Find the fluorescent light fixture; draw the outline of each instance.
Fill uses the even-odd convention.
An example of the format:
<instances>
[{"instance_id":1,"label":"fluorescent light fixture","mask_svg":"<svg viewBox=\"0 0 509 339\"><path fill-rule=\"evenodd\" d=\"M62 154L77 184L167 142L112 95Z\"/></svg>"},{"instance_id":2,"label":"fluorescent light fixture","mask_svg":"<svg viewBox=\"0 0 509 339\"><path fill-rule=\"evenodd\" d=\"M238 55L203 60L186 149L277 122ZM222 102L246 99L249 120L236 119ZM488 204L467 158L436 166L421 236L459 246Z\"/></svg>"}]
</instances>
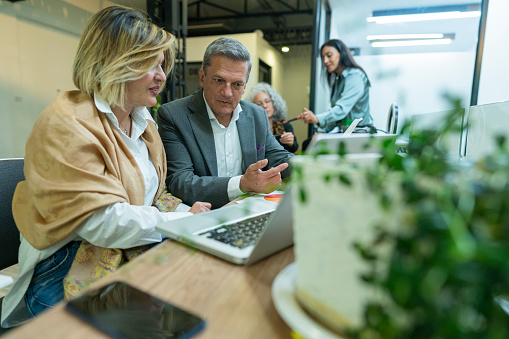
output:
<instances>
[{"instance_id":1,"label":"fluorescent light fixture","mask_svg":"<svg viewBox=\"0 0 509 339\"><path fill-rule=\"evenodd\" d=\"M374 22L378 24L409 22L421 21L434 20L453 19L466 18L479 17L481 13L480 11L475 11L463 12L455 11L453 12L430 13L418 14L396 15L384 16L368 17L366 22Z\"/></svg>"},{"instance_id":2,"label":"fluorescent light fixture","mask_svg":"<svg viewBox=\"0 0 509 339\"><path fill-rule=\"evenodd\" d=\"M444 5L434 6L430 6L407 8L378 10L374 10L371 17L367 18L367 22L375 22L379 24L433 20L468 18L479 17L481 13L481 5L478 3L471 3L467 4Z\"/></svg>"},{"instance_id":3,"label":"fluorescent light fixture","mask_svg":"<svg viewBox=\"0 0 509 339\"><path fill-rule=\"evenodd\" d=\"M367 40L371 41L376 40L389 40L422 39L440 39L444 37L444 33L431 33L429 34L401 34L379 35L369 35L367 36Z\"/></svg>"},{"instance_id":4,"label":"fluorescent light fixture","mask_svg":"<svg viewBox=\"0 0 509 339\"><path fill-rule=\"evenodd\" d=\"M281 48L282 52L289 52L289 47L285 46L284 46Z\"/></svg>"},{"instance_id":5,"label":"fluorescent light fixture","mask_svg":"<svg viewBox=\"0 0 509 339\"><path fill-rule=\"evenodd\" d=\"M432 45L440 45L451 44L452 40L453 39L448 38L444 39L433 39L411 40L388 41L380 41L372 42L371 45L373 47L398 47L409 46Z\"/></svg>"}]
</instances>

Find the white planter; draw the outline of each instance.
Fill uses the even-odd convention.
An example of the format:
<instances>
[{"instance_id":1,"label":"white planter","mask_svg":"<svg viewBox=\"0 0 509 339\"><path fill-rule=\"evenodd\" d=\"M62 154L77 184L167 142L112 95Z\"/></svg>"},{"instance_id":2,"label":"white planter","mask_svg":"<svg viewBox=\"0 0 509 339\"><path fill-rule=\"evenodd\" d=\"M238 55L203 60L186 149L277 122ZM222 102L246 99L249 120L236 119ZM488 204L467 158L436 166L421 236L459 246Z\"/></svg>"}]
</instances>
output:
<instances>
[{"instance_id":1,"label":"white planter","mask_svg":"<svg viewBox=\"0 0 509 339\"><path fill-rule=\"evenodd\" d=\"M382 221L398 225L399 212L394 210L385 211L381 209L378 195L373 194L369 188L361 169L364 166L376 166L379 155L365 154L342 161L336 156L320 156L316 158L309 156L301 156L292 158L292 167L297 168L292 175L292 190L295 250L297 267L296 291L298 300L304 308L320 321L340 334L345 327L360 325L365 302L376 294L360 280L360 274L368 272L368 267L353 247L355 242L369 243L373 238L375 225ZM352 183L349 187L337 178L338 173L345 173ZM327 182L325 176L333 177ZM301 201L304 190L305 201ZM352 164L361 167L355 168Z\"/></svg>"}]
</instances>

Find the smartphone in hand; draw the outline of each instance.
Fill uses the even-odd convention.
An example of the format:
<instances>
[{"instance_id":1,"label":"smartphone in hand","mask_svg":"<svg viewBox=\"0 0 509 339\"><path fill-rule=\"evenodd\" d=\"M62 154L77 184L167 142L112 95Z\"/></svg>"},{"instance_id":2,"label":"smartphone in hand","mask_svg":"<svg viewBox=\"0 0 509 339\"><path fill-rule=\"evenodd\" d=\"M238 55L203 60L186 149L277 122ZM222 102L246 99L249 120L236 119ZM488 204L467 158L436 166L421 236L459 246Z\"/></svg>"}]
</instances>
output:
<instances>
[{"instance_id":1,"label":"smartphone in hand","mask_svg":"<svg viewBox=\"0 0 509 339\"><path fill-rule=\"evenodd\" d=\"M66 309L114 338L123 339L146 338L172 338L183 339L192 337L205 327L205 321L199 317L191 313L152 296L123 282L115 282L98 289L88 291L67 303Z\"/></svg>"}]
</instances>

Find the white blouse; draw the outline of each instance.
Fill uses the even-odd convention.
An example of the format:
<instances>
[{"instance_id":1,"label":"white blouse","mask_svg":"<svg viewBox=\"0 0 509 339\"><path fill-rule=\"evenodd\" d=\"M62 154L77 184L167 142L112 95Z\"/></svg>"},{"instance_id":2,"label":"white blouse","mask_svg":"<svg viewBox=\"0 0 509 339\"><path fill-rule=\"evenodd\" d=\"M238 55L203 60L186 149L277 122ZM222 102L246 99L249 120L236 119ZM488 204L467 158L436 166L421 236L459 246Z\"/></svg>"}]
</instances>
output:
<instances>
[{"instance_id":1,"label":"white blouse","mask_svg":"<svg viewBox=\"0 0 509 339\"><path fill-rule=\"evenodd\" d=\"M19 273L12 287L3 300L1 323L3 327L11 327L25 323L29 318L25 305L24 296L31 280L36 265L53 254L70 241L84 239L97 246L111 248L127 248L162 241L163 236L155 230L155 226L159 223L192 215L189 211L190 207L182 203L178 205L176 212L163 213L151 205L157 191L159 182L155 168L150 158L147 147L140 137L148 125L147 120L154 121L146 108L136 108L131 115L133 122L130 138L120 131L118 122L110 107L99 95L94 95L95 104L99 111L106 114L111 123L121 132L123 140L135 158L142 174L145 186L144 206L135 206L124 202L112 204L101 209L88 218L79 228L66 239L44 250L38 250L33 247L21 236L21 242L19 252Z\"/></svg>"}]
</instances>

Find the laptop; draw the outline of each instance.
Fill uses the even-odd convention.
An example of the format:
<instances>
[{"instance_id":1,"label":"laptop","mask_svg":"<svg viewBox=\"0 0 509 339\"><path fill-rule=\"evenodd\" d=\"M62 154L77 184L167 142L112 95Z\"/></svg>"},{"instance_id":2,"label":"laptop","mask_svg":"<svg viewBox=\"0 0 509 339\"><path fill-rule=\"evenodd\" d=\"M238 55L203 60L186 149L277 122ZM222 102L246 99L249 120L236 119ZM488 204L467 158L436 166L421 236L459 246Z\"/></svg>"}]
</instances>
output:
<instances>
[{"instance_id":1,"label":"laptop","mask_svg":"<svg viewBox=\"0 0 509 339\"><path fill-rule=\"evenodd\" d=\"M382 144L384 141L389 139L396 140L397 135L395 134L378 133L374 134L362 133L353 133L349 134L343 133L322 133L315 136L315 138L311 141L306 150L306 154L334 153L338 155L341 143L344 143L346 154L351 154L380 153Z\"/></svg>"},{"instance_id":2,"label":"laptop","mask_svg":"<svg viewBox=\"0 0 509 339\"><path fill-rule=\"evenodd\" d=\"M279 203L266 200L262 197L254 198L248 198L243 202L202 213L162 223L156 226L157 231L170 238L191 246L236 264L243 265L251 265L293 244L293 229L291 201L291 192L287 189ZM248 230L241 231L244 227Z\"/></svg>"}]
</instances>

